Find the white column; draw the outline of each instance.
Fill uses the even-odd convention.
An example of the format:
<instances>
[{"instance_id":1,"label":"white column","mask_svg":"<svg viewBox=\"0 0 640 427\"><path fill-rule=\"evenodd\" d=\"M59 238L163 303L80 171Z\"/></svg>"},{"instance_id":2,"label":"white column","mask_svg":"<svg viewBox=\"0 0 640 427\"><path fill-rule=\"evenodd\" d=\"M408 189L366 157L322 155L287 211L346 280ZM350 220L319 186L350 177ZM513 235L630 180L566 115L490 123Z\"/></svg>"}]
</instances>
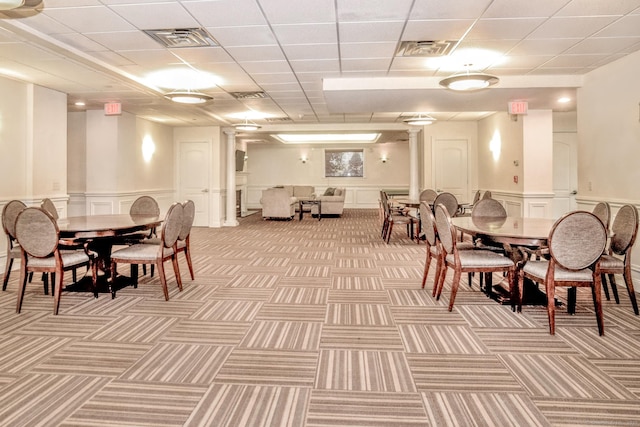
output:
<instances>
[{"instance_id":1,"label":"white column","mask_svg":"<svg viewBox=\"0 0 640 427\"><path fill-rule=\"evenodd\" d=\"M226 174L226 218L223 225L226 226L237 226L239 223L236 218L236 182L235 159L235 131L231 130L225 130L224 132L227 136L227 151Z\"/></svg>"},{"instance_id":2,"label":"white column","mask_svg":"<svg viewBox=\"0 0 640 427\"><path fill-rule=\"evenodd\" d=\"M409 139L410 173L409 198L412 199L419 199L419 177L418 162L419 158L418 145L418 135L419 129L412 129L408 129Z\"/></svg>"}]
</instances>

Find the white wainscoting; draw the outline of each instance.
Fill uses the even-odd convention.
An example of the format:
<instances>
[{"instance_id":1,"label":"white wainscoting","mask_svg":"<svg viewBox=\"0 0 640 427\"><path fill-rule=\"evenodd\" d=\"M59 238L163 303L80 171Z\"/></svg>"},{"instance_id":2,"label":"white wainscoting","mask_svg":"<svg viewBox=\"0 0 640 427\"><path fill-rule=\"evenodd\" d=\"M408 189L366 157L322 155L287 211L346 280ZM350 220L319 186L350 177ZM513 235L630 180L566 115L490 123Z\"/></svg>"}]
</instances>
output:
<instances>
[{"instance_id":1,"label":"white wainscoting","mask_svg":"<svg viewBox=\"0 0 640 427\"><path fill-rule=\"evenodd\" d=\"M141 191L121 193L87 193L85 196L85 211L78 215L90 215L111 214L128 213L131 205L137 198L143 195L147 195L156 199L160 207L161 212L161 216L165 214L172 203L177 201L175 192L172 190L154 190L152 191Z\"/></svg>"},{"instance_id":2,"label":"white wainscoting","mask_svg":"<svg viewBox=\"0 0 640 427\"><path fill-rule=\"evenodd\" d=\"M492 198L501 202L505 208L509 216L537 217L540 218L551 218L553 211L553 194L541 193L529 194L514 193L492 190Z\"/></svg>"}]
</instances>

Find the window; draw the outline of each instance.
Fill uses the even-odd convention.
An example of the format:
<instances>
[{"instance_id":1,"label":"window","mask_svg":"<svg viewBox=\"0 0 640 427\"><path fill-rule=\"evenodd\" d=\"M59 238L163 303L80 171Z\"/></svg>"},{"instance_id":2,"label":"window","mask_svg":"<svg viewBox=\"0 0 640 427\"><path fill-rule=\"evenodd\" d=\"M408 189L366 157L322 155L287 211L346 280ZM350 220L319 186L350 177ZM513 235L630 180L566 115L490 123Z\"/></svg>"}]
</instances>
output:
<instances>
[{"instance_id":1,"label":"window","mask_svg":"<svg viewBox=\"0 0 640 427\"><path fill-rule=\"evenodd\" d=\"M325 177L364 177L364 149L325 149Z\"/></svg>"}]
</instances>

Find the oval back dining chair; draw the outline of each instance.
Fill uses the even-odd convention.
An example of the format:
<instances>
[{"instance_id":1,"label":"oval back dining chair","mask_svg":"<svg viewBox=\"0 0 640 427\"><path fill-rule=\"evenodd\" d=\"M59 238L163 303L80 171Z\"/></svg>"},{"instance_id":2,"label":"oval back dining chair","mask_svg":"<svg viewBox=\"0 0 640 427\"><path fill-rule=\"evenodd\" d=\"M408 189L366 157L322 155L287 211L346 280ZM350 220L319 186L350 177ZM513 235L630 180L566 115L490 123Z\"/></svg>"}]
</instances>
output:
<instances>
[{"instance_id":1,"label":"oval back dining chair","mask_svg":"<svg viewBox=\"0 0 640 427\"><path fill-rule=\"evenodd\" d=\"M474 205L480 200L481 192L480 190L477 190L474 196L473 203L472 201L472 206L476 206Z\"/></svg>"},{"instance_id":2,"label":"oval back dining chair","mask_svg":"<svg viewBox=\"0 0 640 427\"><path fill-rule=\"evenodd\" d=\"M21 257L21 249L15 237L15 225L17 217L26 207L24 203L18 200L11 200L3 207L2 216L2 225L7 239L6 260L6 265L3 280L2 291L6 290L12 266L13 266L13 260ZM47 287L45 287L45 291L47 291Z\"/></svg>"},{"instance_id":3,"label":"oval back dining chair","mask_svg":"<svg viewBox=\"0 0 640 427\"><path fill-rule=\"evenodd\" d=\"M452 193L446 192L442 192L436 197L433 203L434 204L434 208L440 204L444 205L448 212L451 217L457 216L459 206L457 198Z\"/></svg>"},{"instance_id":4,"label":"oval back dining chair","mask_svg":"<svg viewBox=\"0 0 640 427\"><path fill-rule=\"evenodd\" d=\"M183 209L183 220L177 243L177 253L184 252L192 281L194 279L194 274L191 257L190 242L190 234L195 217L195 204L192 200L188 200L182 203Z\"/></svg>"},{"instance_id":5,"label":"oval back dining chair","mask_svg":"<svg viewBox=\"0 0 640 427\"><path fill-rule=\"evenodd\" d=\"M57 221L59 219L59 215L57 209L55 205L49 198L46 198L42 200L41 204L41 208L48 212L53 218L53 219Z\"/></svg>"},{"instance_id":6,"label":"oval back dining chair","mask_svg":"<svg viewBox=\"0 0 640 427\"><path fill-rule=\"evenodd\" d=\"M523 296L523 282L525 277L537 282L545 284L547 300L547 310L549 322L549 330L551 335L555 335L555 288L559 286L580 287L591 287L599 333L604 336L603 316L601 302L601 276L599 262L605 248L607 239L607 233L601 220L592 213L584 211L576 211L566 214L556 221L551 230L548 238L549 254L549 259L527 261L519 274L519 310Z\"/></svg>"},{"instance_id":7,"label":"oval back dining chair","mask_svg":"<svg viewBox=\"0 0 640 427\"><path fill-rule=\"evenodd\" d=\"M164 266L164 262L171 259L173 266L176 279L180 292L182 289L182 284L176 254L176 243L182 229L184 207L179 203L173 203L167 212L161 234L161 244L157 245L139 243L113 252L111 257L112 265L112 280L116 281L117 273L117 265L124 263L131 265L131 276L134 282L134 287L137 287L138 267L139 264L148 264L155 265L158 270L165 300L169 301L169 296ZM115 297L115 291L112 290L112 298Z\"/></svg>"},{"instance_id":8,"label":"oval back dining chair","mask_svg":"<svg viewBox=\"0 0 640 427\"><path fill-rule=\"evenodd\" d=\"M435 190L431 189L426 189L421 192L419 196L419 200L420 202L425 201L431 204L434 202L438 194Z\"/></svg>"},{"instance_id":9,"label":"oval back dining chair","mask_svg":"<svg viewBox=\"0 0 640 427\"><path fill-rule=\"evenodd\" d=\"M492 197L492 192L490 190L486 190L488 191L485 191L482 197L482 199L491 199Z\"/></svg>"},{"instance_id":10,"label":"oval back dining chair","mask_svg":"<svg viewBox=\"0 0 640 427\"><path fill-rule=\"evenodd\" d=\"M636 239L638 228L638 210L633 206L628 204L621 207L618 211L611 227L611 236L608 254L603 255L600 262L600 268L603 280L603 287L606 288L606 283L603 276L608 273L609 281L617 304L619 300L615 278L615 274L622 274L624 279L635 315L639 314L636 297L632 280L631 267L631 251Z\"/></svg>"},{"instance_id":11,"label":"oval back dining chair","mask_svg":"<svg viewBox=\"0 0 640 427\"><path fill-rule=\"evenodd\" d=\"M507 214L505 207L500 202L494 199L481 199L476 203L475 203L471 213L472 218L477 217L506 218Z\"/></svg>"},{"instance_id":12,"label":"oval back dining chair","mask_svg":"<svg viewBox=\"0 0 640 427\"><path fill-rule=\"evenodd\" d=\"M16 312L20 314L25 291L28 273L33 272L51 273L52 277L56 276L54 288L54 315L58 314L64 276L64 272L82 266L92 266L92 282L94 290L96 289L97 269L97 264L93 262L94 254L85 246L84 250L72 250L63 251L59 249L60 234L57 224L52 215L43 209L35 207L30 207L23 210L18 216L16 222L16 237L22 249L21 262L21 276L17 298Z\"/></svg>"},{"instance_id":13,"label":"oval back dining chair","mask_svg":"<svg viewBox=\"0 0 640 427\"><path fill-rule=\"evenodd\" d=\"M508 283L513 284L515 265L512 260L505 256L491 251L479 249L469 250L458 250L456 237L457 231L451 221L451 217L444 205L440 204L436 206L435 216L437 232L443 251L443 265L436 295L436 299L440 298L448 268L452 268L454 272L451 288L451 294L449 304L449 311L452 311L460 280L461 273L466 272L490 273L497 272L507 273ZM512 308L515 308L515 299L512 298Z\"/></svg>"},{"instance_id":14,"label":"oval back dining chair","mask_svg":"<svg viewBox=\"0 0 640 427\"><path fill-rule=\"evenodd\" d=\"M593 208L592 213L601 220L607 231L610 229L610 225L611 213L610 205L606 202L600 202Z\"/></svg>"}]
</instances>

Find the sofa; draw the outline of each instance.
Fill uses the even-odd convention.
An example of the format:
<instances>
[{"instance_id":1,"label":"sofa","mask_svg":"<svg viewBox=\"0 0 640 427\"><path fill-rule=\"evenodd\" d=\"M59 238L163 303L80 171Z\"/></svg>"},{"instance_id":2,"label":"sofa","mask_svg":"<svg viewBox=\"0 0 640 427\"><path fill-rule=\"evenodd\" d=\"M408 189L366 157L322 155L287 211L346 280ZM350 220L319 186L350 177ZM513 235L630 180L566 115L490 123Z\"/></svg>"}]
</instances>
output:
<instances>
[{"instance_id":1,"label":"sofa","mask_svg":"<svg viewBox=\"0 0 640 427\"><path fill-rule=\"evenodd\" d=\"M322 216L327 215L342 215L344 208L346 189L338 187L339 188L328 187L322 195L315 196L317 197L315 198L321 201L321 210ZM312 215L317 215L318 211L318 206L314 204L311 208Z\"/></svg>"},{"instance_id":2,"label":"sofa","mask_svg":"<svg viewBox=\"0 0 640 427\"><path fill-rule=\"evenodd\" d=\"M291 197L295 197L298 200L310 200L314 199L316 195L315 193L315 189L313 186L305 185L286 185L280 186L275 188L284 188Z\"/></svg>"},{"instance_id":3,"label":"sofa","mask_svg":"<svg viewBox=\"0 0 640 427\"><path fill-rule=\"evenodd\" d=\"M260 200L262 207L262 215L263 219L268 218L273 218L292 219L295 215L295 211L298 204L298 200L296 197L290 196L287 190L283 188L270 188L262 191L262 196Z\"/></svg>"}]
</instances>

